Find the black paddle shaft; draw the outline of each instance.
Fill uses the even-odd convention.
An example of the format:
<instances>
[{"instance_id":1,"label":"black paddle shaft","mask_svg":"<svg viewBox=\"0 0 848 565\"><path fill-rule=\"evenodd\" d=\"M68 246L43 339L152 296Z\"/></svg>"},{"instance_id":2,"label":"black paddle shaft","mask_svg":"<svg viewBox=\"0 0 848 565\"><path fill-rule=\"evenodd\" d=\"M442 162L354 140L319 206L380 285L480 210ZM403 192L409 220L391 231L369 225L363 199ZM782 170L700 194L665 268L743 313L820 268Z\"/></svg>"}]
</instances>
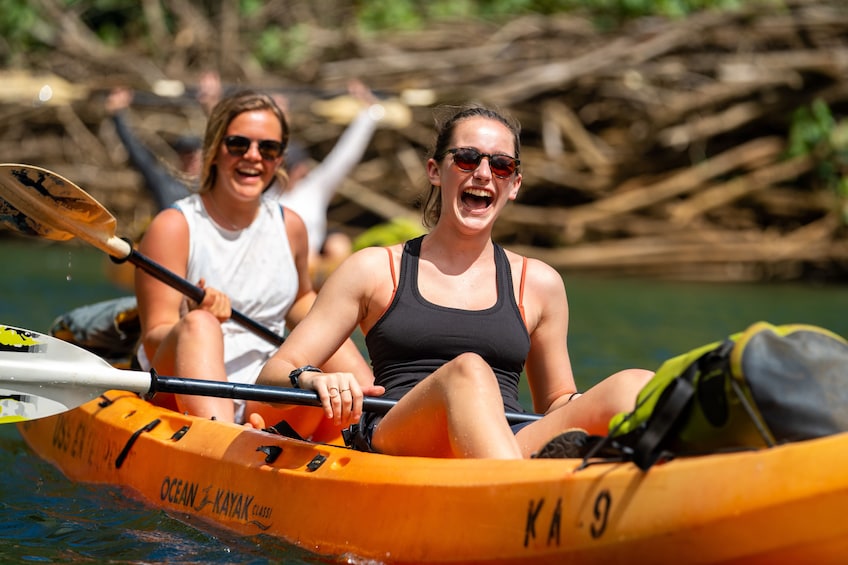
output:
<instances>
[{"instance_id":1,"label":"black paddle shaft","mask_svg":"<svg viewBox=\"0 0 848 565\"><path fill-rule=\"evenodd\" d=\"M128 261L162 282L178 290L186 296L197 303L201 303L205 295L205 291L164 267L154 262L132 248L129 255L123 259L110 256L114 262L121 263ZM276 345L282 344L285 338L233 308L230 317L236 322L259 336Z\"/></svg>"},{"instance_id":2,"label":"black paddle shaft","mask_svg":"<svg viewBox=\"0 0 848 565\"><path fill-rule=\"evenodd\" d=\"M317 392L311 390L251 384L245 384L161 376L151 371L151 385L149 393L153 394L157 392L204 396L306 406L320 407L321 403ZM363 410L371 413L385 414L395 405L397 401L375 397L364 397L363 402ZM539 420L542 415L510 412L505 414L510 425Z\"/></svg>"}]
</instances>

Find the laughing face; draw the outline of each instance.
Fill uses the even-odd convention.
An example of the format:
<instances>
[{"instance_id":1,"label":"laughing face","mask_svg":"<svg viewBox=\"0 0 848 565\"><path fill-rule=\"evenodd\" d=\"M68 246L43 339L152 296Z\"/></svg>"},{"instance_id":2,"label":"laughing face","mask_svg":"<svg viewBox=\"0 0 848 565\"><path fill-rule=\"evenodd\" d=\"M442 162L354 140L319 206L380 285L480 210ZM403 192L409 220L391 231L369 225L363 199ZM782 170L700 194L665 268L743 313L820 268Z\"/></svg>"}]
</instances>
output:
<instances>
[{"instance_id":1,"label":"laughing face","mask_svg":"<svg viewBox=\"0 0 848 565\"><path fill-rule=\"evenodd\" d=\"M490 228L500 211L507 202L516 198L521 184L521 174L517 171L506 174L497 161L493 171L491 160L503 155L511 157L515 155L514 135L503 123L486 117L476 116L457 122L451 145L441 162L431 159L427 162L430 184L441 188L441 222L450 218L469 229ZM479 158L479 165L473 165ZM472 149L473 151L454 151Z\"/></svg>"},{"instance_id":2,"label":"laughing face","mask_svg":"<svg viewBox=\"0 0 848 565\"><path fill-rule=\"evenodd\" d=\"M264 148L271 142L279 142L282 138L282 129L278 118L270 110L255 110L241 113L232 120L227 128L224 142L220 144L216 155L217 173L216 184L220 186L228 186L236 196L248 200L256 199L270 183L282 161L282 152L278 157ZM244 145L249 141L249 146L246 150L237 143L226 144L228 139L239 141Z\"/></svg>"}]
</instances>

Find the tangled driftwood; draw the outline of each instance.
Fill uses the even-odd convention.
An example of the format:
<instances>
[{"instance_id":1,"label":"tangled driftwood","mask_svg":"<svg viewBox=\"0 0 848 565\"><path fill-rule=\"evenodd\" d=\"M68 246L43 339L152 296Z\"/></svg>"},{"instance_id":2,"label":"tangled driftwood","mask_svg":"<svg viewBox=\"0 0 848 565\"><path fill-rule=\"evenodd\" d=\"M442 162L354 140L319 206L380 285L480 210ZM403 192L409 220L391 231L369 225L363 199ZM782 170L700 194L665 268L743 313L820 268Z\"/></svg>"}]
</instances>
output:
<instances>
[{"instance_id":1,"label":"tangled driftwood","mask_svg":"<svg viewBox=\"0 0 848 565\"><path fill-rule=\"evenodd\" d=\"M415 33L364 35L312 26L304 45L309 60L284 79L259 71L245 55L247 38L265 25L290 25L291 14L269 1L261 17L243 22L227 11L210 20L187 2L171 2L178 24L172 36L162 26L148 26L161 35L153 51L120 53L105 46L69 15L46 11L57 20L56 49L50 61L37 60L27 72L4 71L0 107L2 161L32 163L65 174L111 208L127 235L140 228L153 210L138 174L130 167L102 110L103 95L112 85L131 85L138 91L132 115L137 132L167 159L174 158L167 140L180 133L203 131L204 115L192 97L199 73L215 65L229 86L252 85L284 93L291 104L294 133L317 160L327 153L343 129L338 116L351 113L341 94L348 79L357 77L394 103L409 104L413 119L402 127L379 129L364 159L341 189L330 211L331 223L354 234L386 218L412 215L425 182L423 164L432 139L433 106L476 100L496 104L517 116L523 124L523 188L519 201L507 208L495 236L510 247L564 269L692 279L739 280L806 277L814 274L844 278L848 272L848 231L845 227L846 202L818 180L816 156L785 156L792 112L819 99L838 117L848 115L848 9L842 1L788 0L750 6L738 12L704 12L679 21L640 20L612 33L601 33L580 16L522 17L500 27L466 20ZM176 97L157 94L165 86L177 87Z\"/></svg>"}]
</instances>

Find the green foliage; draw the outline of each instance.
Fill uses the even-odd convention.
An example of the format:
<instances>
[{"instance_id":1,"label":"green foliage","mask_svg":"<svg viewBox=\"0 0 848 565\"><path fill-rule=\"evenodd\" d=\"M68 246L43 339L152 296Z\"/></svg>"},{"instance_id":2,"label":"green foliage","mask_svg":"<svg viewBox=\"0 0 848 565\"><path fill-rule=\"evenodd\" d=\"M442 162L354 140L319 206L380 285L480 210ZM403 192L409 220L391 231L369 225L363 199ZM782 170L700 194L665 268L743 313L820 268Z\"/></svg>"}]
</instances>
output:
<instances>
[{"instance_id":1,"label":"green foliage","mask_svg":"<svg viewBox=\"0 0 848 565\"><path fill-rule=\"evenodd\" d=\"M790 156L795 156L817 152L828 145L828 139L832 130L834 129L835 121L827 104L820 100L815 100L811 106L798 108L793 114L792 122L790 127L788 152Z\"/></svg>"},{"instance_id":2,"label":"green foliage","mask_svg":"<svg viewBox=\"0 0 848 565\"><path fill-rule=\"evenodd\" d=\"M0 61L10 62L14 60L16 54L26 52L36 47L40 42L33 33L39 28L43 28L37 14L29 4L28 0L7 0L0 12L0 48Z\"/></svg>"},{"instance_id":3,"label":"green foliage","mask_svg":"<svg viewBox=\"0 0 848 565\"><path fill-rule=\"evenodd\" d=\"M390 29L407 30L419 28L422 23L422 14L413 0L371 0L363 3L358 15L359 25L365 29L377 30L382 29Z\"/></svg>"},{"instance_id":4,"label":"green foliage","mask_svg":"<svg viewBox=\"0 0 848 565\"><path fill-rule=\"evenodd\" d=\"M735 9L745 0L361 0L355 4L357 24L363 30L417 30L436 20L474 18L500 22L525 14L550 14L576 11L588 15L600 24L608 26L619 24L629 19L645 16L681 17L703 9ZM53 0L60 11L76 14L85 25L106 44L117 47L130 44L144 45L149 41L143 4L137 0ZM9 62L14 56L49 48L58 23L46 21L39 4L23 0L6 0L0 13L0 64ZM283 54L273 51L278 47L293 49L300 30L269 30L256 37L254 55L259 61L273 63L283 59L295 62L302 53ZM251 20L269 3L264 0L239 0L238 7L242 19ZM214 22L219 8L216 1L195 2L195 8ZM174 16L167 2L161 4L168 25L173 22ZM761 0L775 2L780 0Z\"/></svg>"},{"instance_id":5,"label":"green foliage","mask_svg":"<svg viewBox=\"0 0 848 565\"><path fill-rule=\"evenodd\" d=\"M253 52L263 65L279 68L294 68L304 61L308 54L306 35L310 32L305 26L297 25L285 30L278 27L269 27L263 30L253 44Z\"/></svg>"},{"instance_id":6,"label":"green foliage","mask_svg":"<svg viewBox=\"0 0 848 565\"><path fill-rule=\"evenodd\" d=\"M69 8L73 7L80 16L80 20L84 23L106 44L113 47L119 47L126 42L134 40L143 40L147 34L144 14L141 2L133 0L98 0L94 2L86 2L79 0L64 0Z\"/></svg>"},{"instance_id":7,"label":"green foliage","mask_svg":"<svg viewBox=\"0 0 848 565\"><path fill-rule=\"evenodd\" d=\"M261 9L265 3L263 0L240 0L240 13L247 17L251 17L257 14Z\"/></svg>"},{"instance_id":8,"label":"green foliage","mask_svg":"<svg viewBox=\"0 0 848 565\"><path fill-rule=\"evenodd\" d=\"M607 27L620 24L630 19L648 16L659 16L673 18L681 18L698 11L709 9L734 10L740 8L744 0L430 0L366 0L361 3L358 16L360 26L368 30L391 29L412 29L419 28L432 20L463 17L499 21L526 14L548 14L578 12L590 15L599 26ZM765 0L774 3L779 0Z\"/></svg>"},{"instance_id":9,"label":"green foliage","mask_svg":"<svg viewBox=\"0 0 848 565\"><path fill-rule=\"evenodd\" d=\"M836 120L827 104L821 100L816 100L808 107L802 107L794 111L789 133L789 146L787 152L789 156L811 155L816 160L818 177L822 183L834 191L845 202L843 220L848 224L848 119Z\"/></svg>"}]
</instances>

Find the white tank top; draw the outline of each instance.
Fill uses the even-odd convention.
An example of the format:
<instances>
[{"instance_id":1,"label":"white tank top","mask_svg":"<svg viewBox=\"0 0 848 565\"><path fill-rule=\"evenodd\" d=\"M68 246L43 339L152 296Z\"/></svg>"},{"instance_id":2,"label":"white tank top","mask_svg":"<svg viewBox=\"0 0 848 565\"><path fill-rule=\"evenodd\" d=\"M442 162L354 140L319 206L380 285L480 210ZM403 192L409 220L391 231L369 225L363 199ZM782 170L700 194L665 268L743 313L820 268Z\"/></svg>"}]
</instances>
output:
<instances>
[{"instance_id":1,"label":"white tank top","mask_svg":"<svg viewBox=\"0 0 848 565\"><path fill-rule=\"evenodd\" d=\"M225 229L214 222L207 212L199 194L193 194L176 202L172 205L183 213L189 227L189 253L186 279L195 285L202 277L208 285L224 292L230 297L232 308L282 336L285 329L285 316L293 304L299 288L297 271L284 223L281 204L264 196L256 219L245 229L236 231ZM223 322L225 367L229 382L254 384L262 367L278 347L231 320ZM151 369L143 347L139 347L138 357L143 370ZM236 420L243 421L244 402L236 400ZM182 310L187 312L187 299L183 300Z\"/></svg>"}]
</instances>

